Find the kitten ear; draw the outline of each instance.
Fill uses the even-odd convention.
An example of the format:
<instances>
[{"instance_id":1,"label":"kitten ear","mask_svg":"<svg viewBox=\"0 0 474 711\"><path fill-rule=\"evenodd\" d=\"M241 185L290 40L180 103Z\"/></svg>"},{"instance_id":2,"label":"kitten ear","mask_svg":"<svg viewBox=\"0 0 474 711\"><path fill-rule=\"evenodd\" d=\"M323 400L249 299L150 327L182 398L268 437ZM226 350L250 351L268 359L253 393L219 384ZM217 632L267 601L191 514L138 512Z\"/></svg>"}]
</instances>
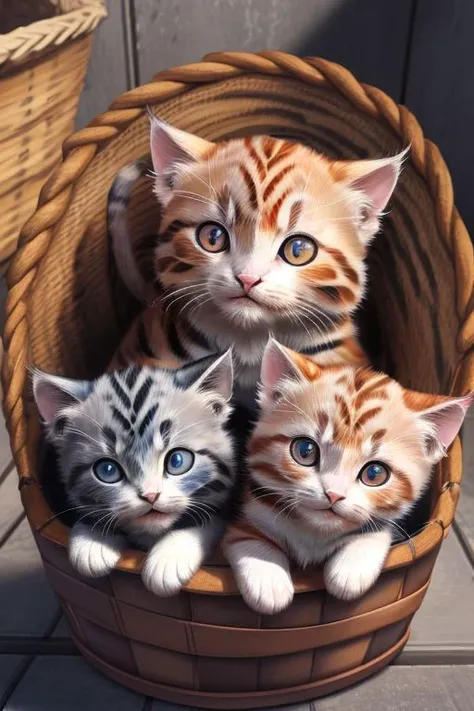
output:
<instances>
[{"instance_id":1,"label":"kitten ear","mask_svg":"<svg viewBox=\"0 0 474 711\"><path fill-rule=\"evenodd\" d=\"M278 389L279 384L283 380L303 380L303 377L296 364L292 358L289 350L287 349L274 339L270 338L267 343L262 360L260 377L261 385L267 390L272 392Z\"/></svg>"},{"instance_id":2,"label":"kitten ear","mask_svg":"<svg viewBox=\"0 0 474 711\"><path fill-rule=\"evenodd\" d=\"M261 386L261 396L264 399L269 397L273 401L278 400L280 385L285 381L300 381L316 379L320 375L321 370L317 364L302 355L292 351L283 346L273 338L270 338L265 349L262 361L260 378Z\"/></svg>"},{"instance_id":3,"label":"kitten ear","mask_svg":"<svg viewBox=\"0 0 474 711\"><path fill-rule=\"evenodd\" d=\"M458 397L428 396L420 395L419 403L424 402L424 408L417 414L423 423L429 425L426 446L426 454L434 463L440 460L459 432L469 408L474 401L474 391L464 396ZM431 399L436 403L426 408L427 398Z\"/></svg>"},{"instance_id":4,"label":"kitten ear","mask_svg":"<svg viewBox=\"0 0 474 711\"><path fill-rule=\"evenodd\" d=\"M368 242L377 233L379 226L379 219L389 200L395 188L404 162L410 149L408 148L393 157L375 160L345 161L337 164L337 172L339 179L352 189L362 193L364 201L361 211L360 224L360 233L364 242Z\"/></svg>"},{"instance_id":5,"label":"kitten ear","mask_svg":"<svg viewBox=\"0 0 474 711\"><path fill-rule=\"evenodd\" d=\"M153 167L156 174L155 190L162 202L168 201L171 195L175 176L181 165L198 161L213 145L212 143L192 134L176 128L157 118L150 110L150 148Z\"/></svg>"},{"instance_id":6,"label":"kitten ear","mask_svg":"<svg viewBox=\"0 0 474 711\"><path fill-rule=\"evenodd\" d=\"M32 376L34 398L41 416L44 421L48 426L52 425L60 412L64 409L86 399L91 392L93 385L91 381L76 380L44 373L39 370L34 370Z\"/></svg>"},{"instance_id":7,"label":"kitten ear","mask_svg":"<svg viewBox=\"0 0 474 711\"><path fill-rule=\"evenodd\" d=\"M179 386L187 389L192 388L211 395L216 395L226 403L231 399L233 387L233 362L231 348L222 355L217 357L213 356L206 357L185 366L176 371L175 376L175 380ZM212 406L215 412L221 411L223 407L218 407L216 402L216 407Z\"/></svg>"}]
</instances>

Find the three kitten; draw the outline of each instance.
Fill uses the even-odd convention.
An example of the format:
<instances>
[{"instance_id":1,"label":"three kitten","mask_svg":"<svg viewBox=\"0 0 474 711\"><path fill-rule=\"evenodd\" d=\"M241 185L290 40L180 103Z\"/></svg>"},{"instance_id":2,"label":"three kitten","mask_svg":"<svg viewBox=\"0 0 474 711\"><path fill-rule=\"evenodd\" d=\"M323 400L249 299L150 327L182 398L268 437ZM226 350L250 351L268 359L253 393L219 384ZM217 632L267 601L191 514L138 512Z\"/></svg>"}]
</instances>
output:
<instances>
[{"instance_id":1,"label":"three kitten","mask_svg":"<svg viewBox=\"0 0 474 711\"><path fill-rule=\"evenodd\" d=\"M46 426L48 438L56 447L59 469L71 507L79 516L70 533L69 556L72 564L83 576L98 577L108 574L118 562L128 542L148 550L142 574L144 584L158 595L174 594L190 580L224 532L235 481L232 440L226 428L231 409L229 402L232 391L232 355L228 351L223 356L203 359L173 371L161 367L131 366L123 371L108 373L93 381L79 381L34 371L33 386L36 403Z\"/></svg>"},{"instance_id":2,"label":"three kitten","mask_svg":"<svg viewBox=\"0 0 474 711\"><path fill-rule=\"evenodd\" d=\"M59 464L71 502L81 516L71 531L69 554L73 564L82 575L104 576L117 564L127 540L148 550L142 577L146 586L159 595L173 594L187 583L225 531L235 488L232 442L226 428L232 389L232 356L214 357L232 347L235 370L234 402L253 405L261 370L260 416L249 445L249 471L242 510L225 535L223 545L246 602L261 613L274 613L287 607L293 596L289 557L302 566L324 562L325 587L336 596L348 600L363 594L377 579L391 545L393 529L426 489L432 464L440 459L458 431L472 398L447 398L408 392L388 377L369 370L352 318L364 295L366 280L364 257L397 181L405 153L383 160L331 161L303 146L261 135L214 144L165 124L151 116L151 152L154 169L154 189L163 209L155 250L156 279L163 296L146 286L135 262L128 233L126 211L132 186L146 168L140 161L121 170L109 195L109 224L119 271L136 298L155 302L136 318L113 363L120 369L90 383L35 373L34 383L36 401L59 455ZM154 360L178 370L132 364Z\"/></svg>"}]
</instances>

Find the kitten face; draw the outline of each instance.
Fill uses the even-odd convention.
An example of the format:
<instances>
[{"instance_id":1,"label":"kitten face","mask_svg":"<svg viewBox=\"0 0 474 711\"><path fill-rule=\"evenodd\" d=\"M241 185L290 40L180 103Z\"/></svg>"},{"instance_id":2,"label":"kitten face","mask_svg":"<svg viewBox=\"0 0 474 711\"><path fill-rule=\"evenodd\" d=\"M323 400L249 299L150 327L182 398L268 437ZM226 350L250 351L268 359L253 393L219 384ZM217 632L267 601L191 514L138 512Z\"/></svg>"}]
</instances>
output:
<instances>
[{"instance_id":1,"label":"kitten face","mask_svg":"<svg viewBox=\"0 0 474 711\"><path fill-rule=\"evenodd\" d=\"M362 299L365 283L364 257L367 245L378 229L378 219L394 188L403 156L379 161L330 161L303 146L268 137L254 137L213 144L168 126L152 118L151 148L156 174L155 191L164 208L160 239L156 253L156 266L159 280L165 288L176 294L176 303L186 314L203 308L216 309L229 320L239 326L277 323L283 320L321 324L327 318L351 313Z\"/></svg>"},{"instance_id":2,"label":"kitten face","mask_svg":"<svg viewBox=\"0 0 474 711\"><path fill-rule=\"evenodd\" d=\"M58 452L61 472L71 505L77 507L78 516L89 514L99 530L111 532L115 524L125 530L158 535L174 524L186 513L195 524L206 521L229 494L233 482L231 441L224 428L230 411L227 402L231 393L232 369L230 353L217 359L207 358L174 372L159 368L131 367L123 371L105 375L90 383L36 374L34 383L36 400Z\"/></svg>"},{"instance_id":3,"label":"kitten face","mask_svg":"<svg viewBox=\"0 0 474 711\"><path fill-rule=\"evenodd\" d=\"M456 398L420 394L405 390L388 376L365 369L346 367L320 368L310 361L273 343L267 349L263 367L261 400L262 414L249 447L251 472L256 483L283 497L290 515L299 519L301 524L329 537L358 529L365 524L395 522L407 513L428 484L432 465L441 458L459 430L472 397Z\"/></svg>"}]
</instances>

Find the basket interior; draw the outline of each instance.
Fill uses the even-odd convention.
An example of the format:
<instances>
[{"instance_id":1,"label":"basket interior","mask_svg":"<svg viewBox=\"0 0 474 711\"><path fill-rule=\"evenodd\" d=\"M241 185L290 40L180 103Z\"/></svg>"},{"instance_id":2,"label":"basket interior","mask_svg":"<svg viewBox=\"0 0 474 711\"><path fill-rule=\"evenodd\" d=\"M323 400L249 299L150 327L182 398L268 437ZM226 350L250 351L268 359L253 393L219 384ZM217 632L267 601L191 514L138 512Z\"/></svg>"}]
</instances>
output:
<instances>
[{"instance_id":1,"label":"basket interior","mask_svg":"<svg viewBox=\"0 0 474 711\"><path fill-rule=\"evenodd\" d=\"M118 170L130 161L148 154L148 119L145 112L114 139L103 146L74 185L71 201L61 221L54 228L49 247L43 256L29 297L28 310L31 364L41 369L74 377L95 377L104 370L137 308L118 277L111 258L106 226L107 193ZM383 225L383 232L376 237L369 254L369 291L360 313L361 336L375 364L399 380L404 386L428 392L449 393L459 358L456 343L459 327L455 298L455 273L451 251L438 230L435 218L436 205L425 181L408 160ZM298 140L334 158L365 158L392 155L404 148L397 133L384 118L375 118L356 108L350 101L326 84L311 87L294 79L259 75L244 76L195 88L156 107L157 114L177 126L214 141L248 134L272 134ZM155 233L160 215L148 181L143 179L135 190L130 209L131 230L136 239Z\"/></svg>"}]
</instances>

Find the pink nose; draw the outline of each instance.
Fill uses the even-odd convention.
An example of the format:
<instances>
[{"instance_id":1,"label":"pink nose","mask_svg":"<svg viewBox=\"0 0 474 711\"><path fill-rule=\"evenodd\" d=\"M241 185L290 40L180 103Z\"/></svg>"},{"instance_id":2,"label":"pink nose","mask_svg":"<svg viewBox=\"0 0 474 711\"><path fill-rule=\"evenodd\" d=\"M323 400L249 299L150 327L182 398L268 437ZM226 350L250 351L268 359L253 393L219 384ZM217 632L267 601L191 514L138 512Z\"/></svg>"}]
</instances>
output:
<instances>
[{"instance_id":1,"label":"pink nose","mask_svg":"<svg viewBox=\"0 0 474 711\"><path fill-rule=\"evenodd\" d=\"M262 281L261 277L255 275L247 274L241 274L235 277L237 281L242 287L247 294L251 289Z\"/></svg>"},{"instance_id":2,"label":"pink nose","mask_svg":"<svg viewBox=\"0 0 474 711\"><path fill-rule=\"evenodd\" d=\"M345 497L344 495L338 492L329 490L325 492L330 501L331 505L332 505L339 501L344 499Z\"/></svg>"},{"instance_id":3,"label":"pink nose","mask_svg":"<svg viewBox=\"0 0 474 711\"><path fill-rule=\"evenodd\" d=\"M150 492L142 495L142 498L147 501L151 504L153 504L159 496L159 492Z\"/></svg>"}]
</instances>

